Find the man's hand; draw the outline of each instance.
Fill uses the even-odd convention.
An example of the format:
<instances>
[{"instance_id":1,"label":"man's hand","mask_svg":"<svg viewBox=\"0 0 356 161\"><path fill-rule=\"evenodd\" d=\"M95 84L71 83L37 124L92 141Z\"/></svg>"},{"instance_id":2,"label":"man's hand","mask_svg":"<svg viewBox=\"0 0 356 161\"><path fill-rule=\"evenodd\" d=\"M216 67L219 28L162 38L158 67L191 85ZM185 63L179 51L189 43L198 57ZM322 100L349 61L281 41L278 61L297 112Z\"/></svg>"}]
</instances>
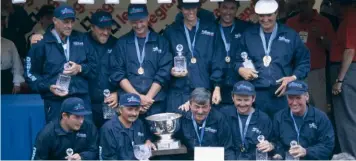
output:
<instances>
[{"instance_id":1,"label":"man's hand","mask_svg":"<svg viewBox=\"0 0 356 161\"><path fill-rule=\"evenodd\" d=\"M222 100L221 96L220 87L215 87L212 98L212 103L216 105L218 105L221 101Z\"/></svg>"},{"instance_id":2,"label":"man's hand","mask_svg":"<svg viewBox=\"0 0 356 161\"><path fill-rule=\"evenodd\" d=\"M291 76L289 77L284 77L276 81L276 83L281 83L280 87L275 91L276 96L278 93L278 97L280 97L285 93L286 89L286 88L288 84L289 83L297 79L296 78L295 76Z\"/></svg>"},{"instance_id":3,"label":"man's hand","mask_svg":"<svg viewBox=\"0 0 356 161\"><path fill-rule=\"evenodd\" d=\"M111 93L109 97L105 98L104 103L108 104L108 106L112 108L116 108L118 105L118 97L117 92L112 92L114 93Z\"/></svg>"},{"instance_id":4,"label":"man's hand","mask_svg":"<svg viewBox=\"0 0 356 161\"><path fill-rule=\"evenodd\" d=\"M188 100L187 102L180 106L179 107L178 109L182 111L185 111L186 112L190 110L190 103Z\"/></svg>"},{"instance_id":5,"label":"man's hand","mask_svg":"<svg viewBox=\"0 0 356 161\"><path fill-rule=\"evenodd\" d=\"M145 142L145 146L146 146L152 149L153 150L157 150L156 145L155 147L155 143L154 145L150 140L148 140Z\"/></svg>"},{"instance_id":6,"label":"man's hand","mask_svg":"<svg viewBox=\"0 0 356 161\"><path fill-rule=\"evenodd\" d=\"M296 146L292 146L289 151L289 152L294 158L298 158L303 157L306 155L306 148L305 150L302 146L298 145Z\"/></svg>"},{"instance_id":7,"label":"man's hand","mask_svg":"<svg viewBox=\"0 0 356 161\"><path fill-rule=\"evenodd\" d=\"M66 159L71 160L81 160L81 156L77 153L73 154L72 156L68 156L64 158Z\"/></svg>"},{"instance_id":8,"label":"man's hand","mask_svg":"<svg viewBox=\"0 0 356 161\"><path fill-rule=\"evenodd\" d=\"M334 84L332 88L332 93L335 95L337 95L341 93L342 89L341 86L342 88L342 82L338 82L334 83Z\"/></svg>"},{"instance_id":9,"label":"man's hand","mask_svg":"<svg viewBox=\"0 0 356 161\"><path fill-rule=\"evenodd\" d=\"M75 62L70 61L68 62L70 66L70 67L69 69L65 69L63 72L63 74L70 75L77 75L80 71L81 73L81 67L82 69L81 65L75 63Z\"/></svg>"},{"instance_id":10,"label":"man's hand","mask_svg":"<svg viewBox=\"0 0 356 161\"><path fill-rule=\"evenodd\" d=\"M274 148L274 147L271 143L266 140L264 141L263 141L258 144L256 145L258 146L256 146L259 151L265 152L269 152L273 150Z\"/></svg>"},{"instance_id":11,"label":"man's hand","mask_svg":"<svg viewBox=\"0 0 356 161\"><path fill-rule=\"evenodd\" d=\"M55 95L58 96L63 97L67 95L68 95L68 91L64 92L58 92L57 89L60 90L61 90L59 86L55 85L51 85L50 87L50 91Z\"/></svg>"},{"instance_id":12,"label":"man's hand","mask_svg":"<svg viewBox=\"0 0 356 161\"><path fill-rule=\"evenodd\" d=\"M171 75L175 77L184 77L189 73L187 72L189 71L185 70L182 72L178 72L174 69L176 68L174 66L171 70Z\"/></svg>"},{"instance_id":13,"label":"man's hand","mask_svg":"<svg viewBox=\"0 0 356 161\"><path fill-rule=\"evenodd\" d=\"M252 80L258 78L258 72L256 70L248 68L240 67L238 70L239 75L243 77L246 80Z\"/></svg>"},{"instance_id":14,"label":"man's hand","mask_svg":"<svg viewBox=\"0 0 356 161\"><path fill-rule=\"evenodd\" d=\"M21 89L21 86L15 86L17 85L13 86L12 93L12 94L16 94L20 93Z\"/></svg>"},{"instance_id":15,"label":"man's hand","mask_svg":"<svg viewBox=\"0 0 356 161\"><path fill-rule=\"evenodd\" d=\"M141 106L146 106L150 107L154 102L154 100L148 96L146 95L140 95L141 102Z\"/></svg>"},{"instance_id":16,"label":"man's hand","mask_svg":"<svg viewBox=\"0 0 356 161\"><path fill-rule=\"evenodd\" d=\"M275 154L272 158L275 160L282 160L283 159L281 155L279 154Z\"/></svg>"},{"instance_id":17,"label":"man's hand","mask_svg":"<svg viewBox=\"0 0 356 161\"><path fill-rule=\"evenodd\" d=\"M43 39L43 35L39 34L35 34L31 36L30 40L31 44L34 44Z\"/></svg>"}]
</instances>

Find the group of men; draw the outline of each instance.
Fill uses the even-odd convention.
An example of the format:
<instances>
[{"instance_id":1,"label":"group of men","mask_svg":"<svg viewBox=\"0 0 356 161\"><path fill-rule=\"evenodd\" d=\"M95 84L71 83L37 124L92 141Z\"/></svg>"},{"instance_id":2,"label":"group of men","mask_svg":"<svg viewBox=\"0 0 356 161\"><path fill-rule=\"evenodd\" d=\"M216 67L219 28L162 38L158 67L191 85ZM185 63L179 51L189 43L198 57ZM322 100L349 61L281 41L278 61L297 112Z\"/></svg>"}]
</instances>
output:
<instances>
[{"instance_id":1,"label":"group of men","mask_svg":"<svg viewBox=\"0 0 356 161\"><path fill-rule=\"evenodd\" d=\"M31 88L41 94L45 104L46 119L48 124L38 135L32 159L66 159L77 160L84 159L127 160L135 159L133 152L133 145L144 144L155 150L151 135L146 126L144 117L165 112L182 113L181 123L182 129L177 136L188 149L188 157L183 159L192 159L194 147L201 146L217 146L225 148L225 159L233 160L240 159L255 159L256 149L270 154L273 159L281 159L289 155L296 158L307 159L330 159L334 145L334 132L330 122L325 114L309 104L308 86L303 82L310 70L310 54L299 34L289 27L276 22L278 14L278 3L274 0L259 0L255 6L255 11L258 16L259 24L253 25L235 18L240 3L234 0L225 0L219 3L220 16L215 23L206 18L197 16L201 3L188 3L178 0L178 7L183 17L177 16L176 20L160 35L148 26L149 13L145 4L130 4L128 8L128 18L132 27L130 32L117 39L111 35L112 17L110 13L98 11L91 16L91 31L84 34L74 31L75 12L72 7L64 5L57 7L54 11L53 25L48 28L43 36L39 35L33 36L38 42L33 44L26 58L25 77ZM179 71L174 68L174 57L180 51L186 59L187 70ZM63 92L56 82L61 73L71 77L68 91ZM103 118L103 103L112 108L119 114L108 120ZM108 88L111 93L107 98L102 92ZM65 152L69 149L74 151L73 156ZM262 142L256 138L261 135L265 138ZM292 140L298 143L291 147ZM100 128L100 134L96 133L96 128ZM92 119L96 126L91 125ZM64 67L69 63L69 68Z\"/></svg>"}]
</instances>

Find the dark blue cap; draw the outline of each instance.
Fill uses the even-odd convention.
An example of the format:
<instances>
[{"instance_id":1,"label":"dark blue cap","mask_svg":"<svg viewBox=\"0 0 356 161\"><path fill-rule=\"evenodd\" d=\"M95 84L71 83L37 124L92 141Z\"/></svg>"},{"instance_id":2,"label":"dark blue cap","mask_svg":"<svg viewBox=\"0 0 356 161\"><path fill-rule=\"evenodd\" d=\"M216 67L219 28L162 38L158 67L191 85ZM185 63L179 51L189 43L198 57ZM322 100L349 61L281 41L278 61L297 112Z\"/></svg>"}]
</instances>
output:
<instances>
[{"instance_id":1,"label":"dark blue cap","mask_svg":"<svg viewBox=\"0 0 356 161\"><path fill-rule=\"evenodd\" d=\"M71 97L64 100L61 106L61 113L65 112L68 113L80 116L88 115L91 114L91 111L88 111L84 106L84 101L82 99L75 97Z\"/></svg>"},{"instance_id":2,"label":"dark blue cap","mask_svg":"<svg viewBox=\"0 0 356 161\"><path fill-rule=\"evenodd\" d=\"M139 95L131 93L127 93L120 96L119 104L121 108L123 106L126 107L140 107L141 103L140 105L141 100L139 96Z\"/></svg>"},{"instance_id":3,"label":"dark blue cap","mask_svg":"<svg viewBox=\"0 0 356 161\"><path fill-rule=\"evenodd\" d=\"M200 2L193 2L195 3L188 2L190 3L186 2L183 2L183 0L178 0L178 8L181 9L183 8L186 9L198 8L202 5L201 4Z\"/></svg>"},{"instance_id":4,"label":"dark blue cap","mask_svg":"<svg viewBox=\"0 0 356 161\"><path fill-rule=\"evenodd\" d=\"M149 15L148 10L146 4L130 4L128 7L128 18L130 21L134 21L146 18Z\"/></svg>"},{"instance_id":5,"label":"dark blue cap","mask_svg":"<svg viewBox=\"0 0 356 161\"><path fill-rule=\"evenodd\" d=\"M72 19L74 20L76 16L75 17L75 12L73 8L70 6L66 5L62 5L58 7L54 10L54 17L55 17L62 20L67 19Z\"/></svg>"},{"instance_id":6,"label":"dark blue cap","mask_svg":"<svg viewBox=\"0 0 356 161\"><path fill-rule=\"evenodd\" d=\"M91 24L99 27L100 28L111 27L113 24L113 20L112 15L108 12L102 11L98 11L94 13L91 18Z\"/></svg>"},{"instance_id":7,"label":"dark blue cap","mask_svg":"<svg viewBox=\"0 0 356 161\"><path fill-rule=\"evenodd\" d=\"M290 95L301 95L307 92L308 92L308 86L305 82L297 80L295 81L293 81L288 84L286 90L285 94Z\"/></svg>"},{"instance_id":8,"label":"dark blue cap","mask_svg":"<svg viewBox=\"0 0 356 161\"><path fill-rule=\"evenodd\" d=\"M251 96L256 94L254 85L247 81L240 81L238 82L234 85L232 93L234 94L241 95L247 95Z\"/></svg>"}]
</instances>

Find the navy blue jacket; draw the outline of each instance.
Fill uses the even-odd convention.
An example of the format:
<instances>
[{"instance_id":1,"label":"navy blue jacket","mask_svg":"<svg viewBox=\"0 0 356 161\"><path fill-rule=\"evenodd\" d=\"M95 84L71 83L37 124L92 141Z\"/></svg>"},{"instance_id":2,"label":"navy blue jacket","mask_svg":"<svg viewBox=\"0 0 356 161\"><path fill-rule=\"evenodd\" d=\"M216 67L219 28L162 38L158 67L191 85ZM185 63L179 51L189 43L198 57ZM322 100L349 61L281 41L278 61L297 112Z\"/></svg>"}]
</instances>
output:
<instances>
[{"instance_id":1,"label":"navy blue jacket","mask_svg":"<svg viewBox=\"0 0 356 161\"><path fill-rule=\"evenodd\" d=\"M299 143L302 147L306 149L306 156L299 159L304 160L327 160L331 157L334 146L334 131L331 123L325 113L314 107L309 106L307 113L301 126ZM290 147L290 143L293 139L297 141L297 134L295 130L294 124L290 114L290 108L286 108L277 113L274 118L273 123L273 127L274 137L276 145L276 154L280 154L283 157Z\"/></svg>"},{"instance_id":2,"label":"navy blue jacket","mask_svg":"<svg viewBox=\"0 0 356 161\"><path fill-rule=\"evenodd\" d=\"M248 129L247 129L245 146L246 152L242 153L240 147L242 144L239 125L238 115L236 107L232 105L220 109L220 110L227 118L229 126L230 127L232 132L233 144L236 158L233 159L236 160L255 160L256 158L256 145L260 142L256 139L259 135L263 135L264 136L266 140L271 141L272 131L272 122L268 116L268 115L261 111L257 109L256 108L253 114L252 114Z\"/></svg>"},{"instance_id":3,"label":"navy blue jacket","mask_svg":"<svg viewBox=\"0 0 356 161\"><path fill-rule=\"evenodd\" d=\"M102 103L104 100L103 90L108 89L112 92L116 92L116 88L109 82L110 72L110 55L113 54L113 48L114 48L117 41L117 38L110 36L106 44L101 44L95 40L94 39L91 32L86 32L85 35L86 39L90 45L88 45L88 47L95 51L96 62L97 66L96 70L97 76L94 78L89 80L89 92L91 100L91 102L95 104L98 103Z\"/></svg>"},{"instance_id":4,"label":"navy blue jacket","mask_svg":"<svg viewBox=\"0 0 356 161\"><path fill-rule=\"evenodd\" d=\"M139 68L139 62L137 57L134 39L134 32L133 30L121 37L118 41L115 48L115 53L111 55L111 68L112 72L109 80L113 85L117 85L124 79L128 79L137 92L141 94L147 94L153 83L157 83L161 85L162 88L153 100L160 101L165 99L166 95L166 90L168 83L170 79L170 71L172 67L172 54L169 52L167 40L153 31L150 32L148 41L145 47L146 54L142 66L144 69L144 75L139 75L137 71Z\"/></svg>"},{"instance_id":5,"label":"navy blue jacket","mask_svg":"<svg viewBox=\"0 0 356 161\"><path fill-rule=\"evenodd\" d=\"M203 139L201 147L210 147L208 146L217 147L224 147L225 151L225 160L235 160L235 155L233 149L233 145L230 127L225 119L223 114L216 110L212 109L209 114L207 118L205 130ZM193 157L194 152L194 147L199 147L199 140L196 134L195 129L193 125L192 115L191 111L181 118L181 127L180 131L175 136L180 139L187 148L189 157ZM199 131L198 130L200 136L200 129Z\"/></svg>"},{"instance_id":6,"label":"navy blue jacket","mask_svg":"<svg viewBox=\"0 0 356 161\"><path fill-rule=\"evenodd\" d=\"M183 45L183 56L185 56L187 61L188 75L182 78L173 77L170 86L171 90L181 90L185 88L190 92L192 88L193 89L199 87L210 89L214 86L211 85L217 85L221 82L222 70L218 63L218 60L214 52L214 42L216 27L216 25L212 23L205 23L204 21L200 21L198 32L196 35L194 55L197 60L197 64L193 64L190 62L192 55L189 49L187 40L185 36L184 24L183 20L178 20L166 28L163 34L168 39L170 46L170 50L173 55L177 56L176 46L179 44Z\"/></svg>"},{"instance_id":7,"label":"navy blue jacket","mask_svg":"<svg viewBox=\"0 0 356 161\"><path fill-rule=\"evenodd\" d=\"M240 44L241 42L242 47L240 51L235 54L237 61L235 68L237 72L240 67L244 67L242 66L243 60L241 57L241 52L246 51L248 54L249 59L253 62L258 73L258 78L251 81L255 86L257 88L265 87L276 86L276 80L277 80L283 77L295 75L298 80L304 80L310 70L310 53L309 51L300 38L299 34L298 34L292 29L282 24L278 24L278 29L276 38L273 41L270 54L272 58L272 61L268 68L263 65L263 58L265 54L262 43L259 33L260 29L260 25L256 25L246 30L243 35Z\"/></svg>"},{"instance_id":8,"label":"navy blue jacket","mask_svg":"<svg viewBox=\"0 0 356 161\"><path fill-rule=\"evenodd\" d=\"M131 128L127 129L123 126L118 117L114 117L103 125L100 132L100 140L99 153L100 160L137 160L134 155L133 148L133 144L135 145L144 144L148 138L149 134L145 130L143 122L139 119L132 124ZM127 130L133 132L133 137L128 134Z\"/></svg>"},{"instance_id":9,"label":"navy blue jacket","mask_svg":"<svg viewBox=\"0 0 356 161\"><path fill-rule=\"evenodd\" d=\"M65 56L63 47L62 46L51 32L54 27L50 27L46 32L43 39L37 43L32 46L26 58L25 69L25 78L32 90L40 93L43 98L59 98L53 94L50 90L50 85L55 85L59 74L63 73L64 65L67 61ZM69 60L81 65L82 67L82 72L74 76L71 76L71 79L69 89L69 96L75 94L88 94L88 80L94 78L96 75L96 63L95 56L94 52L89 49L86 45L88 45L81 33L73 32L69 38L70 48L70 55Z\"/></svg>"},{"instance_id":10,"label":"navy blue jacket","mask_svg":"<svg viewBox=\"0 0 356 161\"><path fill-rule=\"evenodd\" d=\"M230 43L231 45L229 54L230 58L230 63L225 62L225 58L227 55L222 37L220 30L220 24L218 19L217 24L217 29L215 37L216 37L215 43L215 52L219 57L219 62L223 72L222 81L220 85L221 91L222 102L220 103L228 104L232 104L233 102L231 97L231 93L233 85L240 79L241 79L238 75L238 71L235 70L234 65L236 62L236 58L234 55L238 52L240 48L239 44L240 38L241 38L244 31L248 28L253 25L253 24L243 21L244 20L235 19L234 24L235 22L235 26L234 29L230 34ZM225 36L227 40L228 39L229 39L226 34Z\"/></svg>"},{"instance_id":11,"label":"navy blue jacket","mask_svg":"<svg viewBox=\"0 0 356 161\"><path fill-rule=\"evenodd\" d=\"M48 124L41 130L37 136L34 148L32 154L32 160L65 160L66 155L67 157L66 150L69 148L73 148L74 154L77 153L80 155L82 160L96 160L98 157L98 138L97 129L94 124L88 121L84 121L82 125L78 131L72 132L68 132L64 131L60 125L60 121L59 120L53 121Z\"/></svg>"}]
</instances>

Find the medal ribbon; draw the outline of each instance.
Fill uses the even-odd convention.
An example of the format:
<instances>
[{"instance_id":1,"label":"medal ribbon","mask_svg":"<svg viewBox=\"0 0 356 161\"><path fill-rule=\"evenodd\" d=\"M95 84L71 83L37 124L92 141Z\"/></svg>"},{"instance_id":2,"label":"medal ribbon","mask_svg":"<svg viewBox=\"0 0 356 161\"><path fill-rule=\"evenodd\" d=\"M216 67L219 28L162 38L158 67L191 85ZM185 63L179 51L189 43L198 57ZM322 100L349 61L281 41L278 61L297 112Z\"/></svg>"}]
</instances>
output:
<instances>
[{"instance_id":1,"label":"medal ribbon","mask_svg":"<svg viewBox=\"0 0 356 161\"><path fill-rule=\"evenodd\" d=\"M229 42L227 42L223 29L222 25L220 23L220 31L221 35L224 45L227 56L228 58L230 49L231 43ZM235 27L235 23L233 23L230 33L231 34L233 31ZM227 35L230 37L232 35Z\"/></svg>"},{"instance_id":2,"label":"medal ribbon","mask_svg":"<svg viewBox=\"0 0 356 161\"><path fill-rule=\"evenodd\" d=\"M197 32L198 34L199 24L199 18L196 23L196 27L194 36L193 41L192 43L191 41L189 31L186 25L184 23L185 35L188 42L188 47L192 55L193 58L194 56L195 43Z\"/></svg>"},{"instance_id":3,"label":"medal ribbon","mask_svg":"<svg viewBox=\"0 0 356 161\"><path fill-rule=\"evenodd\" d=\"M146 34L146 36L142 51L141 53L139 49L139 48L137 35L135 33L135 38L134 38L136 50L137 57L141 68L142 66L142 64L144 60L145 56L145 46L147 42L149 37L150 32L149 30Z\"/></svg>"},{"instance_id":4,"label":"medal ribbon","mask_svg":"<svg viewBox=\"0 0 356 161\"><path fill-rule=\"evenodd\" d=\"M270 38L268 44L268 48L267 46L264 32L261 26L260 29L260 37L262 41L263 48L266 56L269 56L270 54L272 43L273 41L276 37L277 36L278 24L275 24L275 25Z\"/></svg>"}]
</instances>

